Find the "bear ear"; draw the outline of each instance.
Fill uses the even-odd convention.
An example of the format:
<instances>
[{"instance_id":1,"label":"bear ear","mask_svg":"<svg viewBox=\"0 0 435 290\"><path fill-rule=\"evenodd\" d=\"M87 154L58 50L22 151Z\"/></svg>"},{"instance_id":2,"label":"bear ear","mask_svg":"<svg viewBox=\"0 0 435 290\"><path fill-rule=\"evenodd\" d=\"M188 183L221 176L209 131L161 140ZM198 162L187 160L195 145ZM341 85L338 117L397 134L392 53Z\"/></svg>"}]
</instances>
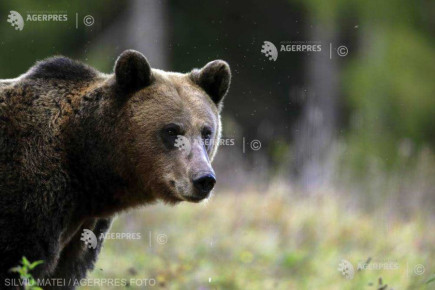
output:
<instances>
[{"instance_id":1,"label":"bear ear","mask_svg":"<svg viewBox=\"0 0 435 290\"><path fill-rule=\"evenodd\" d=\"M127 94L135 92L151 84L152 80L152 71L149 63L143 54L137 51L133 50L126 50L120 55L116 61L114 70L115 74L116 84L120 91Z\"/></svg>"},{"instance_id":2,"label":"bear ear","mask_svg":"<svg viewBox=\"0 0 435 290\"><path fill-rule=\"evenodd\" d=\"M207 64L201 69L194 69L190 75L193 81L201 87L211 98L216 105L221 108L222 101L228 91L230 85L231 79L231 72L228 63L222 60L215 60Z\"/></svg>"}]
</instances>

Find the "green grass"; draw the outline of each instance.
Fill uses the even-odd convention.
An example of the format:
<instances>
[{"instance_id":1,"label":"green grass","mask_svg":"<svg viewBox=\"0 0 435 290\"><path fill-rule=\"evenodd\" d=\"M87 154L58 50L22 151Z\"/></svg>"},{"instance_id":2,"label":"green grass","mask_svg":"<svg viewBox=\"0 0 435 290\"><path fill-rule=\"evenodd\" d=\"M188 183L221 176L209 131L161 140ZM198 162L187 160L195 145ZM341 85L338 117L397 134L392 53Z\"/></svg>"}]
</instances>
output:
<instances>
[{"instance_id":1,"label":"green grass","mask_svg":"<svg viewBox=\"0 0 435 290\"><path fill-rule=\"evenodd\" d=\"M433 289L435 283L424 284L433 277L435 256L434 249L435 240L433 226L422 214L415 214L409 222L401 220L389 213L387 217L381 207L376 213L365 213L346 203L329 192L324 192L317 198L297 198L285 189L277 188L267 193L219 193L206 204L181 204L174 207L155 205L120 216L114 223L110 232L141 233L141 240L107 240L94 270L88 278L125 279L155 279L157 285L149 288L180 289L378 289L379 279L391 289ZM371 256L372 264L384 261L397 263L398 269L388 270L356 270L358 262L365 262ZM341 258L350 261L355 268L354 279L345 279L337 269ZM414 273L414 267L419 264L426 268L421 276ZM104 289L121 289L105 285ZM83 287L80 289L96 289Z\"/></svg>"},{"instance_id":2,"label":"green grass","mask_svg":"<svg viewBox=\"0 0 435 290\"><path fill-rule=\"evenodd\" d=\"M19 274L20 278L21 279L25 289L28 290L42 290L42 288L38 287L37 284L31 272L39 265L44 263L43 262L42 260L36 261L32 263L25 257L22 257L21 264L11 269L11 272L14 272Z\"/></svg>"}]
</instances>

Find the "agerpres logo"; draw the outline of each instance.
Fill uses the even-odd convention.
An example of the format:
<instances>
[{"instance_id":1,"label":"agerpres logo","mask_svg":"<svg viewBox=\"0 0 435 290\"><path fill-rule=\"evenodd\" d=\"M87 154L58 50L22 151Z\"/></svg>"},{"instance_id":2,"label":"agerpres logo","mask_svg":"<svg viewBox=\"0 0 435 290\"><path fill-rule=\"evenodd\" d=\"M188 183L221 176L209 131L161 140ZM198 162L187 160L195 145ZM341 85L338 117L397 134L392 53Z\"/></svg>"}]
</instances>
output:
<instances>
[{"instance_id":1,"label":"agerpres logo","mask_svg":"<svg viewBox=\"0 0 435 290\"><path fill-rule=\"evenodd\" d=\"M353 266L348 260L342 259L339 263L337 270L347 279L350 280L354 278L355 271L354 270Z\"/></svg>"},{"instance_id":2,"label":"agerpres logo","mask_svg":"<svg viewBox=\"0 0 435 290\"><path fill-rule=\"evenodd\" d=\"M320 41L282 41L280 44L280 52L321 52L322 50L322 45Z\"/></svg>"},{"instance_id":3,"label":"agerpres logo","mask_svg":"<svg viewBox=\"0 0 435 290\"><path fill-rule=\"evenodd\" d=\"M26 15L26 21L29 22L64 22L68 21L68 16L66 11L28 11Z\"/></svg>"},{"instance_id":4,"label":"agerpres logo","mask_svg":"<svg viewBox=\"0 0 435 290\"><path fill-rule=\"evenodd\" d=\"M24 27L24 21L20 13L19 13L15 11L10 11L7 22L9 22L13 28L14 26L15 30L17 30L22 31Z\"/></svg>"},{"instance_id":5,"label":"agerpres logo","mask_svg":"<svg viewBox=\"0 0 435 290\"><path fill-rule=\"evenodd\" d=\"M279 52L322 52L322 45L320 42L312 41L281 41L279 46ZM268 41L264 41L262 47L261 51L268 59L272 61L276 61L278 57L278 50L276 46L272 42Z\"/></svg>"},{"instance_id":6,"label":"agerpres logo","mask_svg":"<svg viewBox=\"0 0 435 290\"><path fill-rule=\"evenodd\" d=\"M98 242L97 238L94 233L90 230L88 229L84 229L81 235L81 239L79 240L83 241L86 246L91 249L91 248L94 249L97 247Z\"/></svg>"},{"instance_id":7,"label":"agerpres logo","mask_svg":"<svg viewBox=\"0 0 435 290\"><path fill-rule=\"evenodd\" d=\"M270 60L276 61L278 57L278 52L276 47L272 42L268 41L264 41L261 52Z\"/></svg>"},{"instance_id":8,"label":"agerpres logo","mask_svg":"<svg viewBox=\"0 0 435 290\"><path fill-rule=\"evenodd\" d=\"M264 41L262 45L261 53L265 55L270 61L276 61L279 53L302 53L308 56L317 53L324 56L328 55L327 53L328 49L323 49L322 41L281 41L279 45L275 46L275 44L269 41ZM332 59L333 57L333 52L336 50L337 55L340 57L344 57L348 55L349 49L345 45L341 45L337 47L331 42L329 45L329 58Z\"/></svg>"},{"instance_id":9,"label":"agerpres logo","mask_svg":"<svg viewBox=\"0 0 435 290\"><path fill-rule=\"evenodd\" d=\"M29 11L23 16L19 12L11 10L9 14L7 22L9 22L11 26L17 30L22 31L25 25L25 22L64 22L68 21L68 16L66 11Z\"/></svg>"}]
</instances>

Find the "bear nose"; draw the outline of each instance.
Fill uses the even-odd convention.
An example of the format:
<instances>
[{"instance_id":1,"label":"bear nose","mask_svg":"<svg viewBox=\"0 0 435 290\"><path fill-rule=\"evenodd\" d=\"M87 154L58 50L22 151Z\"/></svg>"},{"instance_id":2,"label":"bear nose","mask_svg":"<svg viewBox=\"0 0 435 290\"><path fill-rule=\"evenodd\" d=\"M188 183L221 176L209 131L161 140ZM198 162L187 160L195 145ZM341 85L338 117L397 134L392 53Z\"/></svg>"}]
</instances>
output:
<instances>
[{"instance_id":1,"label":"bear nose","mask_svg":"<svg viewBox=\"0 0 435 290\"><path fill-rule=\"evenodd\" d=\"M215 176L211 174L207 174L207 175L202 176L194 180L193 179L193 184L200 194L206 195L207 194L212 190L216 182L216 180Z\"/></svg>"}]
</instances>

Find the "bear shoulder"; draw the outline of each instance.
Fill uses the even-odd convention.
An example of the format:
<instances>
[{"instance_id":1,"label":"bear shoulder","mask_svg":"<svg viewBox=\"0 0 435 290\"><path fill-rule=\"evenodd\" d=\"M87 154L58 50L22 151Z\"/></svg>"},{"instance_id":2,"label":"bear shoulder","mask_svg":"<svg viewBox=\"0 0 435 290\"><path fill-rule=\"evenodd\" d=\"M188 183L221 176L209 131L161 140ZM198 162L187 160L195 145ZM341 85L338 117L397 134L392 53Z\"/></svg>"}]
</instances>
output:
<instances>
[{"instance_id":1,"label":"bear shoulder","mask_svg":"<svg viewBox=\"0 0 435 290\"><path fill-rule=\"evenodd\" d=\"M26 75L26 78L31 79L56 79L68 81L88 81L93 79L97 77L100 73L95 69L82 63L63 56L56 56L38 62L32 67L31 67Z\"/></svg>"}]
</instances>

